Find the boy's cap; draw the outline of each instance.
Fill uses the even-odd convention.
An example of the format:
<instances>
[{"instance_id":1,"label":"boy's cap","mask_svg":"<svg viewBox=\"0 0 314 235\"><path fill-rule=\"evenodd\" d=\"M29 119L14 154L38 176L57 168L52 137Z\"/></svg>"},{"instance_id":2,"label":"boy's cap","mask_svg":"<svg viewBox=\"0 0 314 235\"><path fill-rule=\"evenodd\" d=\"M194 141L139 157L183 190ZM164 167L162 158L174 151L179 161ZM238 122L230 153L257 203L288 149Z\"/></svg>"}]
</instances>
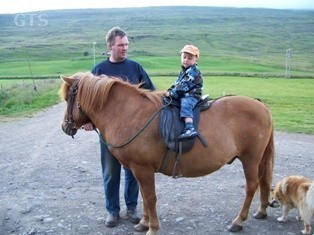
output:
<instances>
[{"instance_id":1,"label":"boy's cap","mask_svg":"<svg viewBox=\"0 0 314 235\"><path fill-rule=\"evenodd\" d=\"M198 59L200 54L199 51L199 50L196 46L192 45L185 45L181 51L179 52L182 53L184 52L189 53L196 56Z\"/></svg>"}]
</instances>

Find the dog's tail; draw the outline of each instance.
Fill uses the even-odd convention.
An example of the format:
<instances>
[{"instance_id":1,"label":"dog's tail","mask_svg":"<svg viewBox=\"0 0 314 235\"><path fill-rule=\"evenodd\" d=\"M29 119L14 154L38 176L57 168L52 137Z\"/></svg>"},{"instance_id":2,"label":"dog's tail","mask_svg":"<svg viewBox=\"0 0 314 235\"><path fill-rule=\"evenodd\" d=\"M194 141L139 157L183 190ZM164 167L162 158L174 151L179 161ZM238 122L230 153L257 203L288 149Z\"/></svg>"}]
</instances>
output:
<instances>
[{"instance_id":1,"label":"dog's tail","mask_svg":"<svg viewBox=\"0 0 314 235\"><path fill-rule=\"evenodd\" d=\"M314 213L314 181L312 181L312 184L310 186L306 196L306 200L311 212L312 212L313 215Z\"/></svg>"}]
</instances>

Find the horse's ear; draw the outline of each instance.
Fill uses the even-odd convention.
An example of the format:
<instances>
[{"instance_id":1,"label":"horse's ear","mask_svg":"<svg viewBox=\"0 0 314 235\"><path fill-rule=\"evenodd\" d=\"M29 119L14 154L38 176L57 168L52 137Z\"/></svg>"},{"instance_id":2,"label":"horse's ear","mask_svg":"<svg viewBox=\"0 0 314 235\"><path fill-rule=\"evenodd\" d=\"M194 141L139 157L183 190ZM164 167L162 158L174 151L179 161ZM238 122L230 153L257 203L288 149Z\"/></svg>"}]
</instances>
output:
<instances>
[{"instance_id":1,"label":"horse's ear","mask_svg":"<svg viewBox=\"0 0 314 235\"><path fill-rule=\"evenodd\" d=\"M73 82L73 79L72 79L68 77L60 75L62 76L60 76L61 80L63 80L67 85L71 86Z\"/></svg>"}]
</instances>

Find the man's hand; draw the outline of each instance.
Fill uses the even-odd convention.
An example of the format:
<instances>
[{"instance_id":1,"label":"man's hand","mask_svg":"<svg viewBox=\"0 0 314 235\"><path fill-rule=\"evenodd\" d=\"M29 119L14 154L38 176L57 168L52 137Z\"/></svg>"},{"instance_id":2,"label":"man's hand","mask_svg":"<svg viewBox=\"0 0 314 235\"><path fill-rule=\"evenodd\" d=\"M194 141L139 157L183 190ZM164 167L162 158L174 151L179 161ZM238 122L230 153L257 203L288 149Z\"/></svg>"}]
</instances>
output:
<instances>
[{"instance_id":1,"label":"man's hand","mask_svg":"<svg viewBox=\"0 0 314 235\"><path fill-rule=\"evenodd\" d=\"M88 123L87 123L83 125L83 129L86 131L93 131L95 128L94 124L90 122Z\"/></svg>"}]
</instances>

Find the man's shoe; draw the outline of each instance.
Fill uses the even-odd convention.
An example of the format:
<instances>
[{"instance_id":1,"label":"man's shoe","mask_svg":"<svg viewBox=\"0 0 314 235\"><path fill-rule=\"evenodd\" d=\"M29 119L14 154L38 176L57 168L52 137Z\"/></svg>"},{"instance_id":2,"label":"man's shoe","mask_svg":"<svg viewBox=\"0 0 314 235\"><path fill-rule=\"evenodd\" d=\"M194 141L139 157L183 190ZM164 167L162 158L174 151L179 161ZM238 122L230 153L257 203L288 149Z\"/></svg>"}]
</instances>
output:
<instances>
[{"instance_id":1,"label":"man's shoe","mask_svg":"<svg viewBox=\"0 0 314 235\"><path fill-rule=\"evenodd\" d=\"M191 129L184 129L182 134L181 135L180 134L178 138L179 140L188 139L192 138L198 134L195 130L194 128L189 128Z\"/></svg>"},{"instance_id":2,"label":"man's shoe","mask_svg":"<svg viewBox=\"0 0 314 235\"><path fill-rule=\"evenodd\" d=\"M105 221L105 225L108 227L115 227L118 223L119 219L119 215L114 215L109 213Z\"/></svg>"},{"instance_id":3,"label":"man's shoe","mask_svg":"<svg viewBox=\"0 0 314 235\"><path fill-rule=\"evenodd\" d=\"M127 210L126 215L127 219L132 222L132 223L137 224L140 222L141 218L138 213L136 209L132 209L134 210Z\"/></svg>"}]
</instances>

